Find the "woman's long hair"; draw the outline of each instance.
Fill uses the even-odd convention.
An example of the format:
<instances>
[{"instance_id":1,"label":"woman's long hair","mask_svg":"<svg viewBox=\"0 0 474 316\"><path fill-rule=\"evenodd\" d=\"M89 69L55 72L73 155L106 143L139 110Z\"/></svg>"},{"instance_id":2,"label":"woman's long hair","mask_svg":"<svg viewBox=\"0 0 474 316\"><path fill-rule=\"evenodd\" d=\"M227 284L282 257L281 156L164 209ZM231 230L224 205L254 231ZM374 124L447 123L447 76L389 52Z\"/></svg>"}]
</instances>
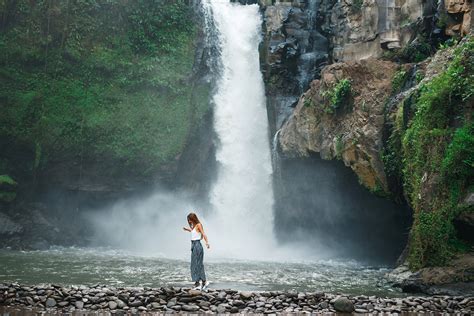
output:
<instances>
[{"instance_id":1,"label":"woman's long hair","mask_svg":"<svg viewBox=\"0 0 474 316\"><path fill-rule=\"evenodd\" d=\"M187 217L188 225L189 223L190 227L196 227L196 225L200 223L200 222L196 214L192 212L188 214Z\"/></svg>"}]
</instances>

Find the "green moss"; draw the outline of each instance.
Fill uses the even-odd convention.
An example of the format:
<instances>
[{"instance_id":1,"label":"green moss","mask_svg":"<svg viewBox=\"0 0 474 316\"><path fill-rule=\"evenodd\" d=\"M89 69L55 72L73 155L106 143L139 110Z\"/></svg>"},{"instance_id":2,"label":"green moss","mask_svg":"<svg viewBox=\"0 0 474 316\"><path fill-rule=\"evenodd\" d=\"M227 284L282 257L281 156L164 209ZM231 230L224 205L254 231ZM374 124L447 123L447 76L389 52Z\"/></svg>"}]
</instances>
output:
<instances>
[{"instance_id":1,"label":"green moss","mask_svg":"<svg viewBox=\"0 0 474 316\"><path fill-rule=\"evenodd\" d=\"M182 1L157 0L119 1L43 1L37 3L21 0L10 6L0 4L0 11L5 19L4 28L0 35L0 99L2 103L2 114L0 118L0 136L14 143L27 144L33 154L28 169L42 168L48 161L84 157L95 160L105 158L118 164L134 165L136 173L155 172L163 164L174 160L181 151L193 127L209 106L208 89L193 83L191 77L194 59L194 43L197 32L192 15L192 8Z\"/></svg>"},{"instance_id":2,"label":"green moss","mask_svg":"<svg viewBox=\"0 0 474 316\"><path fill-rule=\"evenodd\" d=\"M392 93L396 93L400 92L408 78L408 72L403 69L399 69L401 70L397 71L392 79Z\"/></svg>"},{"instance_id":3,"label":"green moss","mask_svg":"<svg viewBox=\"0 0 474 316\"><path fill-rule=\"evenodd\" d=\"M10 177L11 176L5 175L0 175L0 186L4 185L15 186L17 185L17 182Z\"/></svg>"},{"instance_id":4,"label":"green moss","mask_svg":"<svg viewBox=\"0 0 474 316\"><path fill-rule=\"evenodd\" d=\"M422 71L417 70L415 74L415 77L416 83L420 83L423 79L425 75L424 74Z\"/></svg>"},{"instance_id":5,"label":"green moss","mask_svg":"<svg viewBox=\"0 0 474 316\"><path fill-rule=\"evenodd\" d=\"M474 128L469 115L464 115L468 109L468 102L473 99L474 79L472 75L474 71L474 42L472 38L455 50L455 56L446 71L423 86L416 101L414 116L405 131L397 131L391 135L401 141L401 156L396 159L402 162L402 172L405 192L414 211L414 223L412 229L408 261L412 269L417 269L422 267L446 264L457 250L456 245L459 244L452 221L459 213L458 205L469 184L473 179ZM453 121L461 119L462 127L455 127ZM392 145L398 144L393 140ZM428 197L426 191L430 192Z\"/></svg>"},{"instance_id":6,"label":"green moss","mask_svg":"<svg viewBox=\"0 0 474 316\"><path fill-rule=\"evenodd\" d=\"M0 175L0 201L5 202L12 202L16 197L16 192L14 192L16 185L17 187L17 182L14 180L8 175Z\"/></svg>"},{"instance_id":7,"label":"green moss","mask_svg":"<svg viewBox=\"0 0 474 316\"><path fill-rule=\"evenodd\" d=\"M349 79L345 78L345 79L340 80L331 88L327 90L323 91L322 96L330 103L324 108L326 113L332 114L337 110L343 107L343 105L349 102L352 93L351 82Z\"/></svg>"}]
</instances>

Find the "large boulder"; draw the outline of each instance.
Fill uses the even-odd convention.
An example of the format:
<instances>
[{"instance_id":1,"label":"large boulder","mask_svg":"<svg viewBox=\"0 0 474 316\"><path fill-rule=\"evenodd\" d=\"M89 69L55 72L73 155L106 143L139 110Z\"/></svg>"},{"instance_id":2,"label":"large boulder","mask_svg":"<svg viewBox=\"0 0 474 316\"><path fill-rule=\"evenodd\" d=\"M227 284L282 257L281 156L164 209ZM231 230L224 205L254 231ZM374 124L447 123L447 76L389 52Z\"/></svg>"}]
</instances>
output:
<instances>
[{"instance_id":1,"label":"large boulder","mask_svg":"<svg viewBox=\"0 0 474 316\"><path fill-rule=\"evenodd\" d=\"M339 297L341 298L337 298L333 304L334 308L337 312L344 313L352 313L354 310L354 305L352 302L352 301L345 297Z\"/></svg>"}]
</instances>

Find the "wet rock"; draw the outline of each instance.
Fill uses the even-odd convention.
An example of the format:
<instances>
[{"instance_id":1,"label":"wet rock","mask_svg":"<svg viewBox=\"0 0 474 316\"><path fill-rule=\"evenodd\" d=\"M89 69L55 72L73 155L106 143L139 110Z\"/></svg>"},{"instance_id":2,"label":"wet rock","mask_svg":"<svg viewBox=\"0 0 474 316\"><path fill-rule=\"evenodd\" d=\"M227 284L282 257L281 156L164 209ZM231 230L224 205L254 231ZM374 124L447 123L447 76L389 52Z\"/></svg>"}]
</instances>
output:
<instances>
[{"instance_id":1,"label":"wet rock","mask_svg":"<svg viewBox=\"0 0 474 316\"><path fill-rule=\"evenodd\" d=\"M336 311L344 313L349 313L353 312L354 308L352 301L345 297L339 297L341 298L337 298L334 302L333 305Z\"/></svg>"},{"instance_id":2,"label":"wet rock","mask_svg":"<svg viewBox=\"0 0 474 316\"><path fill-rule=\"evenodd\" d=\"M226 307L222 304L216 307L218 308L216 309L217 313L221 314L226 312Z\"/></svg>"},{"instance_id":3,"label":"wet rock","mask_svg":"<svg viewBox=\"0 0 474 316\"><path fill-rule=\"evenodd\" d=\"M240 297L244 300L248 300L252 298L253 294L252 292L245 291L241 291L243 292L240 292Z\"/></svg>"},{"instance_id":4,"label":"wet rock","mask_svg":"<svg viewBox=\"0 0 474 316\"><path fill-rule=\"evenodd\" d=\"M34 305L34 300L30 297L26 297L26 301L28 305Z\"/></svg>"},{"instance_id":5,"label":"wet rock","mask_svg":"<svg viewBox=\"0 0 474 316\"><path fill-rule=\"evenodd\" d=\"M194 305L183 305L182 308L182 310L189 312L195 312L199 310L199 307Z\"/></svg>"},{"instance_id":6,"label":"wet rock","mask_svg":"<svg viewBox=\"0 0 474 316\"><path fill-rule=\"evenodd\" d=\"M55 304L57 304L55 299L53 298L48 298L46 301L46 307L53 307L57 305Z\"/></svg>"},{"instance_id":7,"label":"wet rock","mask_svg":"<svg viewBox=\"0 0 474 316\"><path fill-rule=\"evenodd\" d=\"M131 307L138 307L143 305L143 304L140 300L136 300L128 304Z\"/></svg>"},{"instance_id":8,"label":"wet rock","mask_svg":"<svg viewBox=\"0 0 474 316\"><path fill-rule=\"evenodd\" d=\"M113 310L117 308L118 306L118 304L114 301L109 301L108 306L111 310Z\"/></svg>"}]
</instances>

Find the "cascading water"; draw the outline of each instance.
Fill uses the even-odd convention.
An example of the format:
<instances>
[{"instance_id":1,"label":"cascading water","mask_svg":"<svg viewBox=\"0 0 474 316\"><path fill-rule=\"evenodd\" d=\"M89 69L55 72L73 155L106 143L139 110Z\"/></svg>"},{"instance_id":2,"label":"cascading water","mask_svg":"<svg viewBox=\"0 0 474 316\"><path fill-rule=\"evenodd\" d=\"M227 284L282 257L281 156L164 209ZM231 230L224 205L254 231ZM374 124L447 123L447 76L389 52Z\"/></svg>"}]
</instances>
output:
<instances>
[{"instance_id":1,"label":"cascading water","mask_svg":"<svg viewBox=\"0 0 474 316\"><path fill-rule=\"evenodd\" d=\"M260 71L258 47L261 39L261 16L257 5L240 5L221 0L216 1L208 0L203 2L204 11L207 19L217 32L216 43L210 43L218 46L220 52L218 64L222 67L217 84L217 91L213 98L215 109L214 127L219 141L216 156L219 165L217 179L210 193L210 201L213 208L213 213L209 221L210 232L216 252L228 257L266 257L266 250L272 250L274 245L273 230L273 195L271 177L272 170L263 78Z\"/></svg>"}]
</instances>

